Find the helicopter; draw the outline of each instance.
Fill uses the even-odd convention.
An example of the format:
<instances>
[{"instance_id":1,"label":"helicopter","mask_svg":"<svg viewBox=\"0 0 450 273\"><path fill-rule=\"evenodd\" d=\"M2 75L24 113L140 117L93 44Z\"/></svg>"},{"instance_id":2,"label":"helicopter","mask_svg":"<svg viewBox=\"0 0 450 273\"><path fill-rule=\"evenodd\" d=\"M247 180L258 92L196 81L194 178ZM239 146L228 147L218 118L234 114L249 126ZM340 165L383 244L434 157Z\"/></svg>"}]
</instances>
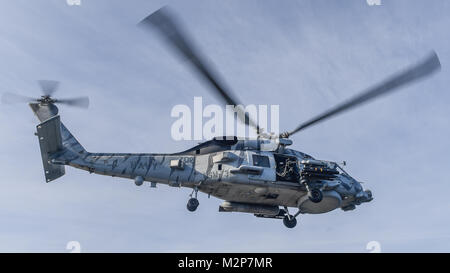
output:
<instances>
[{"instance_id":1,"label":"helicopter","mask_svg":"<svg viewBox=\"0 0 450 273\"><path fill-rule=\"evenodd\" d=\"M219 206L219 212L235 212L248 213L261 218L281 219L287 228L295 228L299 214L317 214L329 212L339 208L345 211L352 211L359 205L372 201L374 197L371 191L363 187L361 182L349 175L338 162L317 159L305 153L289 148L293 143L291 137L295 134L345 111L349 110L406 86L411 83L429 76L440 69L440 62L434 51L422 60L353 97L302 123L292 130L279 134L266 133L251 117L240 108L238 115L239 120L257 132L257 139L241 138L234 136L216 137L182 152L161 154L157 153L98 153L88 152L78 141L61 121L57 104L62 104L87 108L90 102L87 97L68 99L56 99L52 97L60 84L55 81L38 81L44 95L37 99L10 94L4 94L3 102L27 101L40 122L36 127L46 183L53 181L65 175L65 165L97 174L130 179L139 187L148 182L152 188L161 183L173 187L183 187L192 189L186 206L188 211L193 212L199 207L198 191L225 201ZM171 10L164 7L144 18L138 25L146 31L157 33L177 55L187 60L189 67L210 87L210 91L228 105L242 105L194 44L192 37L188 33ZM297 209L296 213L291 213L288 208Z\"/></svg>"}]
</instances>

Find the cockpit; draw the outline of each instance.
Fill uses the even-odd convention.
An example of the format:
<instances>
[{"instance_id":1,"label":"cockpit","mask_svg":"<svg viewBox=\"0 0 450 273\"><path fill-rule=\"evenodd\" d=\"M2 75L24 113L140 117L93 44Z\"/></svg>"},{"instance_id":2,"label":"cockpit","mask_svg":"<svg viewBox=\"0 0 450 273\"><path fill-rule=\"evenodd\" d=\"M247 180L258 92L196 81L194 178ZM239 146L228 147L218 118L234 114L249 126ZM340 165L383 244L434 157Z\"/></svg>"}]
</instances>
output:
<instances>
[{"instance_id":1,"label":"cockpit","mask_svg":"<svg viewBox=\"0 0 450 273\"><path fill-rule=\"evenodd\" d=\"M335 179L337 175L343 174L348 176L346 173L337 163L328 161L316 160L303 153L302 157L283 154L274 154L274 158L276 163L276 180L279 181L293 182L298 183L304 179L312 181L330 181Z\"/></svg>"},{"instance_id":2,"label":"cockpit","mask_svg":"<svg viewBox=\"0 0 450 273\"><path fill-rule=\"evenodd\" d=\"M274 158L276 163L276 180L279 181L293 182L298 183L300 179L300 171L298 159L298 157L281 154L274 154Z\"/></svg>"}]
</instances>

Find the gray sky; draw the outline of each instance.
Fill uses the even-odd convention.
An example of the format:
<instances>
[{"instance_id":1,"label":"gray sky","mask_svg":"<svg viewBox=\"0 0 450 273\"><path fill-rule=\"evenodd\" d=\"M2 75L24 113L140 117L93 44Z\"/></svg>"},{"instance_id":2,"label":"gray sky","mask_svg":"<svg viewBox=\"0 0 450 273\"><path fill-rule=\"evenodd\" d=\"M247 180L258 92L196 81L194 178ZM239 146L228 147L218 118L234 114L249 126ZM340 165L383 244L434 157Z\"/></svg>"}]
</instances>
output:
<instances>
[{"instance_id":1,"label":"gray sky","mask_svg":"<svg viewBox=\"0 0 450 273\"><path fill-rule=\"evenodd\" d=\"M34 133L37 122L27 105L0 106L0 251L49 251L64 252L68 241L79 241L83 251L208 252L235 251L248 252L365 252L368 241L379 241L383 252L450 251L449 154L449 106L448 80L450 1L382 0L382 6L368 6L365 0L254 1L244 0L149 1L83 0L81 7L68 6L64 0L30 1L3 1L0 10L0 92L15 92L31 96L39 95L37 79L55 79L62 82L58 97L90 95L92 105L88 111L60 107L61 119L87 150L96 152L174 152L191 147L192 142L176 142L171 139L170 128L175 119L170 117L170 110L176 104L193 105L193 96L203 96L204 104L217 102L179 59L174 58L158 38L137 28L136 23L165 4L170 4L241 100L247 104L280 104L281 130L290 128L421 58L433 49L438 53L443 67L441 73L392 95L313 127L294 137L294 148L323 159L348 162L347 171L373 191L375 200L349 212L338 210L322 215L302 215L295 230L286 229L281 221L257 218L249 214L218 213L219 199L199 195L200 206L194 214L185 209L190 190L158 186L157 190L146 186L138 187L130 180L92 175L76 169L66 168L66 175L55 182L45 184L38 143Z\"/></svg>"}]
</instances>

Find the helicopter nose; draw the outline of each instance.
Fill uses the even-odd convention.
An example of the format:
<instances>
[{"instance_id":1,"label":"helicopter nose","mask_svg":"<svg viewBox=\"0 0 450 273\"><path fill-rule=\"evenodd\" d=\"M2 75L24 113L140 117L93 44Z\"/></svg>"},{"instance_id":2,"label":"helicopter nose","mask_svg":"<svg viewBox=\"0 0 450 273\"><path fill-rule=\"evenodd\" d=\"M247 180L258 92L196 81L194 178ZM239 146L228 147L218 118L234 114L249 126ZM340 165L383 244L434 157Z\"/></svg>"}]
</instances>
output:
<instances>
[{"instance_id":1,"label":"helicopter nose","mask_svg":"<svg viewBox=\"0 0 450 273\"><path fill-rule=\"evenodd\" d=\"M368 199L372 200L373 198L373 196L371 190L365 190L365 193L368 198Z\"/></svg>"},{"instance_id":2,"label":"helicopter nose","mask_svg":"<svg viewBox=\"0 0 450 273\"><path fill-rule=\"evenodd\" d=\"M369 201L373 200L372 192L369 190L364 190L366 191L361 191L356 194L356 196L355 196L358 201L358 202L362 203L363 202L371 202Z\"/></svg>"}]
</instances>

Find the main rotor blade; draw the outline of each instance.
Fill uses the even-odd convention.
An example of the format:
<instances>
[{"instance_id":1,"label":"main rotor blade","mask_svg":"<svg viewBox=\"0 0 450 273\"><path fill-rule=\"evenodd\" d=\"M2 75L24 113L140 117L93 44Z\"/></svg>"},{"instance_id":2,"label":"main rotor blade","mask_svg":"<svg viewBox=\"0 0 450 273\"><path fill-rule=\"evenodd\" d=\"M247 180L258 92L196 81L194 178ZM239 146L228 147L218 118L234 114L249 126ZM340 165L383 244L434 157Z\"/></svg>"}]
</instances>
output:
<instances>
[{"instance_id":1,"label":"main rotor blade","mask_svg":"<svg viewBox=\"0 0 450 273\"><path fill-rule=\"evenodd\" d=\"M441 65L438 57L436 53L432 52L429 56L419 63L391 77L370 89L344 102L308 121L301 124L297 128L290 132L282 134L282 137L286 137L294 134L319 122L369 101L383 95L396 90L401 87L432 74L434 72L440 69Z\"/></svg>"},{"instance_id":2,"label":"main rotor blade","mask_svg":"<svg viewBox=\"0 0 450 273\"><path fill-rule=\"evenodd\" d=\"M36 99L34 98L29 97L20 95L18 94L10 93L6 92L8 93L4 93L1 98L1 102L4 104L8 104L25 103L36 101Z\"/></svg>"},{"instance_id":3,"label":"main rotor blade","mask_svg":"<svg viewBox=\"0 0 450 273\"><path fill-rule=\"evenodd\" d=\"M89 104L89 98L87 97L77 97L79 98L61 99L55 100L55 103L63 104L76 107L84 108L88 108Z\"/></svg>"},{"instance_id":4,"label":"main rotor blade","mask_svg":"<svg viewBox=\"0 0 450 273\"><path fill-rule=\"evenodd\" d=\"M48 80L39 80L38 82L44 95L49 96L50 96L55 92L56 92L60 84L58 81Z\"/></svg>"},{"instance_id":5,"label":"main rotor blade","mask_svg":"<svg viewBox=\"0 0 450 273\"><path fill-rule=\"evenodd\" d=\"M225 102L229 105L239 106L240 105L239 101L232 94L231 90L227 88L223 81L220 81L219 75L212 67L207 64L206 59L195 46L191 37L186 31L182 29L181 25L175 15L174 15L169 11L168 7L164 7L151 14L141 21L138 25L147 28L152 27L156 28L164 39L176 53L190 61L190 63L194 69L203 80L211 86L213 91ZM238 118L245 124L255 128L259 134L259 126L244 111L242 107L236 107L238 114Z\"/></svg>"}]
</instances>

